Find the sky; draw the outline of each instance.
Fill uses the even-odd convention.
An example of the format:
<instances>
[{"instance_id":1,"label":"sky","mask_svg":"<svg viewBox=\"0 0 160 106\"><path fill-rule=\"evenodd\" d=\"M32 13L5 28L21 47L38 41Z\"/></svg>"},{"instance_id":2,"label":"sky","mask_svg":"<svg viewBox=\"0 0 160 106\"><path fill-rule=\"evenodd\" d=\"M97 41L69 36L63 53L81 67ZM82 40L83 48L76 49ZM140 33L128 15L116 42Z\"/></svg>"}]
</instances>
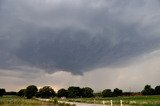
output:
<instances>
[{"instance_id":1,"label":"sky","mask_svg":"<svg viewBox=\"0 0 160 106\"><path fill-rule=\"evenodd\" d=\"M160 29L160 0L122 0L124 1L116 0L0 0L0 88L4 88L9 91L17 91L29 85L36 84L39 88L47 85L51 86L56 90L63 88L67 88L70 86L91 87L97 92L106 89L110 89L119 88L125 91L141 91L146 84L150 84L153 87L160 84Z\"/></svg>"}]
</instances>

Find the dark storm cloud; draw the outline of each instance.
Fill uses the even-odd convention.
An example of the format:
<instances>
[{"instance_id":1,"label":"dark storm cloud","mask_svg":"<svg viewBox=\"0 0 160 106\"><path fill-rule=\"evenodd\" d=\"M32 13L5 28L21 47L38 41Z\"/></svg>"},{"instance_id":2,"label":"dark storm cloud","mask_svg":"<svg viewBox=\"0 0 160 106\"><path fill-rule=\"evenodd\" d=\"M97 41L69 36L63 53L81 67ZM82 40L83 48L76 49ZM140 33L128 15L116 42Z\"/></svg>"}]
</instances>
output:
<instances>
[{"instance_id":1,"label":"dark storm cloud","mask_svg":"<svg viewBox=\"0 0 160 106\"><path fill-rule=\"evenodd\" d=\"M148 1L143 0L141 1L138 0L132 1L104 0L79 0L75 1L69 0L70 1L56 0L45 0L47 1L39 0L17 0L13 1L7 0L1 4L0 29L0 69L17 69L22 70L21 66L35 67L41 69L43 69L49 72L54 72L58 70L62 70L71 72L75 74L80 74L86 71L101 67L112 66L116 66L113 64L124 62L132 58L154 50L159 49L160 45L160 38L158 29L160 28L159 21L159 7L158 0Z\"/></svg>"}]
</instances>

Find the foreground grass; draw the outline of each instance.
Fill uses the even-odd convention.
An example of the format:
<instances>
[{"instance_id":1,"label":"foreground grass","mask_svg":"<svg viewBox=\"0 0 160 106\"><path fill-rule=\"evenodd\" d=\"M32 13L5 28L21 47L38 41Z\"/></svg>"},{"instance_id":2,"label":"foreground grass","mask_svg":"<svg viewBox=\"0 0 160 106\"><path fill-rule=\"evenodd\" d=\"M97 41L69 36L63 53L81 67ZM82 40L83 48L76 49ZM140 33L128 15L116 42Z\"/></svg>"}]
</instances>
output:
<instances>
[{"instance_id":1,"label":"foreground grass","mask_svg":"<svg viewBox=\"0 0 160 106\"><path fill-rule=\"evenodd\" d=\"M0 106L70 106L72 105L61 103L54 103L54 101L42 101L35 99L29 99L23 98L16 96L2 96L4 97L0 97Z\"/></svg>"},{"instance_id":2,"label":"foreground grass","mask_svg":"<svg viewBox=\"0 0 160 106\"><path fill-rule=\"evenodd\" d=\"M4 97L0 97L0 106L22 106L26 105L27 106L37 106L35 105L40 106L49 106L52 104L47 102L41 101L40 101L33 99L29 99L21 98L17 96L2 96Z\"/></svg>"},{"instance_id":3,"label":"foreground grass","mask_svg":"<svg viewBox=\"0 0 160 106\"><path fill-rule=\"evenodd\" d=\"M110 100L114 101L113 102L113 106L116 105L120 105L120 100L123 100L123 104L128 105L135 105L152 106L160 106L160 96L133 96L129 97L119 97L103 98L77 98L71 99L71 98L63 100L63 101L72 102L89 103L101 104L105 102L106 105L110 105ZM69 104L61 103L55 104L53 100L46 102L47 101L42 101L35 99L29 99L21 98L17 96L3 96L5 97L0 97L0 106L72 106ZM71 105L74 106L76 105Z\"/></svg>"},{"instance_id":4,"label":"foreground grass","mask_svg":"<svg viewBox=\"0 0 160 106\"><path fill-rule=\"evenodd\" d=\"M160 96L131 96L129 97L117 97L101 98L81 98L67 99L64 101L73 102L88 103L102 104L104 103L108 105L110 105L110 100L114 101L113 102L113 104L117 104L118 105L120 104L120 100L123 100L123 104L130 105L144 105L149 106L147 105L152 106L160 106Z\"/></svg>"}]
</instances>

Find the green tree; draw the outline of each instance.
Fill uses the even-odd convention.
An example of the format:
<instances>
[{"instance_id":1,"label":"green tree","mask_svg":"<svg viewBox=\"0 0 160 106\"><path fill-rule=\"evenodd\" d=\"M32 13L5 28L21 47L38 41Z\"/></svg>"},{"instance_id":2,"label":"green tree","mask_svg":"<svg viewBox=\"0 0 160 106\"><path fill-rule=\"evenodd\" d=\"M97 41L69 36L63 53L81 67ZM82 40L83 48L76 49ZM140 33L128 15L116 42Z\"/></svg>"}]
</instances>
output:
<instances>
[{"instance_id":1,"label":"green tree","mask_svg":"<svg viewBox=\"0 0 160 106\"><path fill-rule=\"evenodd\" d=\"M115 88L113 92L113 95L116 96L122 96L123 92L123 91L117 88Z\"/></svg>"},{"instance_id":2,"label":"green tree","mask_svg":"<svg viewBox=\"0 0 160 106\"><path fill-rule=\"evenodd\" d=\"M31 99L34 95L35 96L38 90L36 86L35 85L31 85L27 87L25 91L25 97L27 97L27 99Z\"/></svg>"},{"instance_id":3,"label":"green tree","mask_svg":"<svg viewBox=\"0 0 160 106\"><path fill-rule=\"evenodd\" d=\"M25 96L25 93L26 89L21 89L17 94L18 96L23 97Z\"/></svg>"},{"instance_id":4,"label":"green tree","mask_svg":"<svg viewBox=\"0 0 160 106\"><path fill-rule=\"evenodd\" d=\"M57 95L59 97L68 97L68 91L62 88L63 89L58 90Z\"/></svg>"},{"instance_id":5,"label":"green tree","mask_svg":"<svg viewBox=\"0 0 160 106\"><path fill-rule=\"evenodd\" d=\"M0 97L1 97L6 93L5 89L0 88Z\"/></svg>"},{"instance_id":6,"label":"green tree","mask_svg":"<svg viewBox=\"0 0 160 106\"><path fill-rule=\"evenodd\" d=\"M110 90L112 89L106 89L102 91L102 96L105 97L112 97L113 95L112 91Z\"/></svg>"},{"instance_id":7,"label":"green tree","mask_svg":"<svg viewBox=\"0 0 160 106\"><path fill-rule=\"evenodd\" d=\"M100 98L98 97L103 97L102 94L102 92L96 92L95 94L94 92L94 97Z\"/></svg>"},{"instance_id":8,"label":"green tree","mask_svg":"<svg viewBox=\"0 0 160 106\"><path fill-rule=\"evenodd\" d=\"M156 86L155 89L155 93L156 95L160 95L160 85L158 86Z\"/></svg>"},{"instance_id":9,"label":"green tree","mask_svg":"<svg viewBox=\"0 0 160 106\"><path fill-rule=\"evenodd\" d=\"M155 94L155 90L150 86L152 85L147 85L144 87L144 91L143 89L141 93L144 95L154 95Z\"/></svg>"},{"instance_id":10,"label":"green tree","mask_svg":"<svg viewBox=\"0 0 160 106\"><path fill-rule=\"evenodd\" d=\"M39 90L38 95L38 96L42 98L46 98L55 97L56 95L55 91L52 89L53 88L49 86L45 86Z\"/></svg>"},{"instance_id":11,"label":"green tree","mask_svg":"<svg viewBox=\"0 0 160 106\"><path fill-rule=\"evenodd\" d=\"M68 88L68 97L71 98L76 98L81 97L81 91L80 87L78 87L72 86Z\"/></svg>"},{"instance_id":12,"label":"green tree","mask_svg":"<svg viewBox=\"0 0 160 106\"><path fill-rule=\"evenodd\" d=\"M81 89L81 93L82 97L89 98L95 96L93 94L94 90L93 90L89 87L85 87Z\"/></svg>"}]
</instances>

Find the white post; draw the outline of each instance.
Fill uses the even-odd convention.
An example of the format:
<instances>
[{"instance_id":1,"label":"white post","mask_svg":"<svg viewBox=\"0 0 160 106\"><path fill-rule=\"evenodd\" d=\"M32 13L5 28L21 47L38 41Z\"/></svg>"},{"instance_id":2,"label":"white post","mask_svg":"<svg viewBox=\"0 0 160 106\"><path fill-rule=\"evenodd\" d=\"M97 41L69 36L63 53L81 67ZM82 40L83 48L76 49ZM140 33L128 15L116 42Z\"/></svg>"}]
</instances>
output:
<instances>
[{"instance_id":1,"label":"white post","mask_svg":"<svg viewBox=\"0 0 160 106\"><path fill-rule=\"evenodd\" d=\"M113 106L112 100L110 100L111 104L111 106Z\"/></svg>"},{"instance_id":2,"label":"white post","mask_svg":"<svg viewBox=\"0 0 160 106\"><path fill-rule=\"evenodd\" d=\"M121 99L120 102L120 106L124 105L122 104L123 102Z\"/></svg>"},{"instance_id":3,"label":"white post","mask_svg":"<svg viewBox=\"0 0 160 106\"><path fill-rule=\"evenodd\" d=\"M103 105L105 105L105 101L104 100L102 101Z\"/></svg>"}]
</instances>

